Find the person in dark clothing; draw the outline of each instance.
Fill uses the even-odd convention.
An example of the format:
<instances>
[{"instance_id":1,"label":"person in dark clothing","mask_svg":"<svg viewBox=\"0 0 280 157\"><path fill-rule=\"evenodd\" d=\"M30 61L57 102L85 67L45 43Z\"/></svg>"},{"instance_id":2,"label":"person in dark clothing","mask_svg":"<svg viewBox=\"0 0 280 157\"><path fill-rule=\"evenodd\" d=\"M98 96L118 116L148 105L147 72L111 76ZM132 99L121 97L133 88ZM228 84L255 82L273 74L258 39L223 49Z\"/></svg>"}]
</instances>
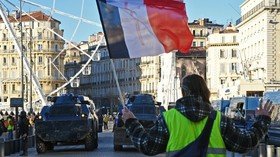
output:
<instances>
[{"instance_id":1,"label":"person in dark clothing","mask_svg":"<svg viewBox=\"0 0 280 157\"><path fill-rule=\"evenodd\" d=\"M28 136L29 126L29 122L27 118L26 112L25 111L21 111L20 116L18 117L20 117L18 125L19 133L20 138L21 136L22 142L22 150L23 152L19 155L22 156L27 156L28 154Z\"/></svg>"},{"instance_id":2,"label":"person in dark clothing","mask_svg":"<svg viewBox=\"0 0 280 157\"><path fill-rule=\"evenodd\" d=\"M147 130L143 127L135 117L132 112L127 109L128 108L123 109L123 117L127 131L135 147L143 153L147 155L154 155L166 152L168 157L174 155L173 152L178 152L193 141L197 139L201 132L210 113L214 110L211 106L209 98L210 98L210 92L203 78L199 75L193 74L194 75L189 75L184 78L181 85L183 98L177 100L175 108L167 111L162 114L151 129ZM260 102L260 107L256 111L256 120L252 126L252 127L247 130L241 130L234 125L232 119L218 111L215 119L213 125L209 140L207 155L216 156L225 156L226 150L241 153L245 153L253 149L266 134L271 121L271 114L274 108L271 101L268 101L264 103Z\"/></svg>"}]
</instances>

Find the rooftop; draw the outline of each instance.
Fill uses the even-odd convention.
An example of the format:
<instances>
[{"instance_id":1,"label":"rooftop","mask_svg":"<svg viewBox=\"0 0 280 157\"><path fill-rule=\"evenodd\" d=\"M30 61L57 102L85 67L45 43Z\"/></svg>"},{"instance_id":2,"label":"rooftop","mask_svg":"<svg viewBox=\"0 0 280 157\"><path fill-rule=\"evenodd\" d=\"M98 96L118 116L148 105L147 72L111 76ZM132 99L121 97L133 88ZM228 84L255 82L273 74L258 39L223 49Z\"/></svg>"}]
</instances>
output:
<instances>
[{"instance_id":1,"label":"rooftop","mask_svg":"<svg viewBox=\"0 0 280 157\"><path fill-rule=\"evenodd\" d=\"M206 57L206 48L204 47L192 47L187 54L179 52L176 52L176 56L179 57Z\"/></svg>"},{"instance_id":2,"label":"rooftop","mask_svg":"<svg viewBox=\"0 0 280 157\"><path fill-rule=\"evenodd\" d=\"M47 15L41 11L33 11L35 12L31 12L28 14L37 20L40 21L55 21L61 23L61 22L56 19L53 19L55 18L48 16L50 15ZM20 21L20 17L18 13L17 12L12 15L9 15L8 18L10 22L15 22ZM30 21L34 21L33 19L26 14L23 14L21 20L24 22ZM0 22L3 22L2 18L0 18Z\"/></svg>"}]
</instances>

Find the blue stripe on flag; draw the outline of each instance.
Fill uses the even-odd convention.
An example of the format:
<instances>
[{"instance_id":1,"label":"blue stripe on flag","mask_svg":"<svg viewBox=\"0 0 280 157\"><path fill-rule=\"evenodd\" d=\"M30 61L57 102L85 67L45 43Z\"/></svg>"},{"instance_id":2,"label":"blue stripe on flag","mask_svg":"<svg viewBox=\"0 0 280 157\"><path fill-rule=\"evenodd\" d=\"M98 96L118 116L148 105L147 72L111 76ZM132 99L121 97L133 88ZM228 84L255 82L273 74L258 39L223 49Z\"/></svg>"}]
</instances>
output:
<instances>
[{"instance_id":1,"label":"blue stripe on flag","mask_svg":"<svg viewBox=\"0 0 280 157\"><path fill-rule=\"evenodd\" d=\"M109 48L110 59L111 58L130 58L129 55L128 49L125 42L123 30L121 23L120 16L118 8L100 1L101 0L98 0L98 1L100 5L100 11L104 29L107 41L108 42L107 45Z\"/></svg>"}]
</instances>

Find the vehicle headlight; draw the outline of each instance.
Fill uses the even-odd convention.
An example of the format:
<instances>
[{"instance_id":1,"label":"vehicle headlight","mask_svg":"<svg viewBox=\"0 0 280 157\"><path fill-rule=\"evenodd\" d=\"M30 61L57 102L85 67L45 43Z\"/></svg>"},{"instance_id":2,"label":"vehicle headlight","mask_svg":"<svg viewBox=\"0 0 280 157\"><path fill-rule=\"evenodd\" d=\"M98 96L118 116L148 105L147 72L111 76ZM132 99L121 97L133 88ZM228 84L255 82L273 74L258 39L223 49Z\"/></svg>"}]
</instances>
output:
<instances>
[{"instance_id":1,"label":"vehicle headlight","mask_svg":"<svg viewBox=\"0 0 280 157\"><path fill-rule=\"evenodd\" d=\"M38 119L42 119L42 118L41 114L38 118Z\"/></svg>"},{"instance_id":2,"label":"vehicle headlight","mask_svg":"<svg viewBox=\"0 0 280 157\"><path fill-rule=\"evenodd\" d=\"M84 118L87 116L84 114L82 114L81 117Z\"/></svg>"}]
</instances>

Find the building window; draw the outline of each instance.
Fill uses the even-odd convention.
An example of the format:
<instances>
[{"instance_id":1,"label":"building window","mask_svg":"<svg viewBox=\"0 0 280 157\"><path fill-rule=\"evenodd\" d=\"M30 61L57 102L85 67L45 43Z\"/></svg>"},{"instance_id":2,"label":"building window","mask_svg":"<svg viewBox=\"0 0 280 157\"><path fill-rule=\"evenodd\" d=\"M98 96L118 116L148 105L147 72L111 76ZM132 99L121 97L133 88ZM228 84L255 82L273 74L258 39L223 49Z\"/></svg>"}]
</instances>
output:
<instances>
[{"instance_id":1,"label":"building window","mask_svg":"<svg viewBox=\"0 0 280 157\"><path fill-rule=\"evenodd\" d=\"M77 77L71 82L70 86L71 84L71 87L79 87L80 81L79 77ZM72 77L71 76L71 78L72 78Z\"/></svg>"},{"instance_id":2,"label":"building window","mask_svg":"<svg viewBox=\"0 0 280 157\"><path fill-rule=\"evenodd\" d=\"M225 79L220 79L221 86L222 85L226 84L225 83Z\"/></svg>"},{"instance_id":3,"label":"building window","mask_svg":"<svg viewBox=\"0 0 280 157\"><path fill-rule=\"evenodd\" d=\"M225 50L221 49L220 52L220 58L225 58Z\"/></svg>"},{"instance_id":4,"label":"building window","mask_svg":"<svg viewBox=\"0 0 280 157\"><path fill-rule=\"evenodd\" d=\"M235 44L236 40L236 36L233 36L233 41Z\"/></svg>"},{"instance_id":5,"label":"building window","mask_svg":"<svg viewBox=\"0 0 280 157\"><path fill-rule=\"evenodd\" d=\"M58 50L58 45L55 45L55 52L59 51Z\"/></svg>"},{"instance_id":6,"label":"building window","mask_svg":"<svg viewBox=\"0 0 280 157\"><path fill-rule=\"evenodd\" d=\"M6 65L7 64L7 60L4 56L3 61L3 65Z\"/></svg>"},{"instance_id":7,"label":"building window","mask_svg":"<svg viewBox=\"0 0 280 157\"><path fill-rule=\"evenodd\" d=\"M38 32L38 39L42 39L42 32Z\"/></svg>"},{"instance_id":8,"label":"building window","mask_svg":"<svg viewBox=\"0 0 280 157\"><path fill-rule=\"evenodd\" d=\"M224 74L225 72L225 65L226 64L222 63L220 65L220 74Z\"/></svg>"},{"instance_id":9,"label":"building window","mask_svg":"<svg viewBox=\"0 0 280 157\"><path fill-rule=\"evenodd\" d=\"M51 60L53 59L49 58L48 57L48 62L47 71L47 75L50 76L51 74L51 70L50 72L51 69L51 65L52 67Z\"/></svg>"},{"instance_id":10,"label":"building window","mask_svg":"<svg viewBox=\"0 0 280 157\"><path fill-rule=\"evenodd\" d=\"M196 42L193 42L193 47L196 47Z\"/></svg>"},{"instance_id":11,"label":"building window","mask_svg":"<svg viewBox=\"0 0 280 157\"><path fill-rule=\"evenodd\" d=\"M38 45L38 51L42 51L42 44L38 44L37 47Z\"/></svg>"},{"instance_id":12,"label":"building window","mask_svg":"<svg viewBox=\"0 0 280 157\"><path fill-rule=\"evenodd\" d=\"M13 84L12 87L12 91L15 91L15 84Z\"/></svg>"},{"instance_id":13,"label":"building window","mask_svg":"<svg viewBox=\"0 0 280 157\"><path fill-rule=\"evenodd\" d=\"M225 43L225 37L222 37L222 43Z\"/></svg>"},{"instance_id":14,"label":"building window","mask_svg":"<svg viewBox=\"0 0 280 157\"><path fill-rule=\"evenodd\" d=\"M7 46L5 44L3 47L4 50L7 50Z\"/></svg>"},{"instance_id":15,"label":"building window","mask_svg":"<svg viewBox=\"0 0 280 157\"><path fill-rule=\"evenodd\" d=\"M193 30L193 36L197 35L196 34L195 30Z\"/></svg>"},{"instance_id":16,"label":"building window","mask_svg":"<svg viewBox=\"0 0 280 157\"><path fill-rule=\"evenodd\" d=\"M231 73L236 72L237 72L237 63L231 63L230 70Z\"/></svg>"},{"instance_id":17,"label":"building window","mask_svg":"<svg viewBox=\"0 0 280 157\"><path fill-rule=\"evenodd\" d=\"M204 42L200 42L200 46L203 47L204 46Z\"/></svg>"},{"instance_id":18,"label":"building window","mask_svg":"<svg viewBox=\"0 0 280 157\"><path fill-rule=\"evenodd\" d=\"M43 63L43 59L42 56L39 56L38 59L38 64L42 64Z\"/></svg>"},{"instance_id":19,"label":"building window","mask_svg":"<svg viewBox=\"0 0 280 157\"><path fill-rule=\"evenodd\" d=\"M83 72L83 75L90 75L91 73L91 65L90 64L86 66Z\"/></svg>"},{"instance_id":20,"label":"building window","mask_svg":"<svg viewBox=\"0 0 280 157\"><path fill-rule=\"evenodd\" d=\"M200 35L202 38L203 34L203 30L200 30Z\"/></svg>"},{"instance_id":21,"label":"building window","mask_svg":"<svg viewBox=\"0 0 280 157\"><path fill-rule=\"evenodd\" d=\"M232 49L232 53L231 57L234 58L238 57L237 56L237 51L234 49Z\"/></svg>"},{"instance_id":22,"label":"building window","mask_svg":"<svg viewBox=\"0 0 280 157\"><path fill-rule=\"evenodd\" d=\"M15 63L15 59L16 58L12 57L12 65L15 65L16 61Z\"/></svg>"},{"instance_id":23,"label":"building window","mask_svg":"<svg viewBox=\"0 0 280 157\"><path fill-rule=\"evenodd\" d=\"M5 36L7 35L3 33L3 40L8 40L6 39L7 37Z\"/></svg>"},{"instance_id":24,"label":"building window","mask_svg":"<svg viewBox=\"0 0 280 157\"><path fill-rule=\"evenodd\" d=\"M3 88L4 92L8 91L7 90L7 85L4 85Z\"/></svg>"}]
</instances>

